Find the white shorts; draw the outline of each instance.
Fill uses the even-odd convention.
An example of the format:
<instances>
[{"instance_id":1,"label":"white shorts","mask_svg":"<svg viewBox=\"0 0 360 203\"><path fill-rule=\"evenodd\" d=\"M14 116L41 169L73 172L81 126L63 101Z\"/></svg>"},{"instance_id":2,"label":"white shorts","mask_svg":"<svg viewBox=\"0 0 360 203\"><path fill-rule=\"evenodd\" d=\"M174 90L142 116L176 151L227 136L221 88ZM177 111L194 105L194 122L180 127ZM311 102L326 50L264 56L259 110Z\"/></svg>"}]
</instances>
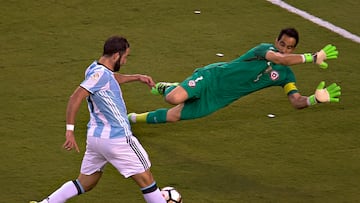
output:
<instances>
[{"instance_id":1,"label":"white shorts","mask_svg":"<svg viewBox=\"0 0 360 203\"><path fill-rule=\"evenodd\" d=\"M136 137L132 136L121 138L111 139L107 139L89 136L88 135L87 142L86 151L84 155L82 163L80 172L86 175L90 175L98 171L102 171L105 166L108 162L112 164L125 178L127 178L133 175L141 173L145 171L150 168L151 164L147 153L140 143Z\"/></svg>"}]
</instances>

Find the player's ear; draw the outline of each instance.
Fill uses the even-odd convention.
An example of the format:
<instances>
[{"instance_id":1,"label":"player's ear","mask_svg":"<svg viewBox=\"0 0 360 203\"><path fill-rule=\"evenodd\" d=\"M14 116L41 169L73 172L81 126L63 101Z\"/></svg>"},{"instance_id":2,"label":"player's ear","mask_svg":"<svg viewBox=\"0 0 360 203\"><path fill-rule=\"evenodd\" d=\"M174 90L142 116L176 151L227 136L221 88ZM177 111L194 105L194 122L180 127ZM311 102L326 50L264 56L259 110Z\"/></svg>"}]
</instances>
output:
<instances>
[{"instance_id":1,"label":"player's ear","mask_svg":"<svg viewBox=\"0 0 360 203\"><path fill-rule=\"evenodd\" d=\"M113 60L116 61L120 58L118 57L122 57L121 56L119 52L117 52L113 54L112 57Z\"/></svg>"}]
</instances>

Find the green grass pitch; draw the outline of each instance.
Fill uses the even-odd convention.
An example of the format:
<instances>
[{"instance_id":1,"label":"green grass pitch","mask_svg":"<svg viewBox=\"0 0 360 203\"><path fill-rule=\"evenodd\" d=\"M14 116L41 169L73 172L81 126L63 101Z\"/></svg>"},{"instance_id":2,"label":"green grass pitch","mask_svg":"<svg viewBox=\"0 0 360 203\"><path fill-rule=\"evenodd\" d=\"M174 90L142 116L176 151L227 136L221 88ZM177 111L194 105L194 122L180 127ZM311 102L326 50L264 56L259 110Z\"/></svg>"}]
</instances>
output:
<instances>
[{"instance_id":1,"label":"green grass pitch","mask_svg":"<svg viewBox=\"0 0 360 203\"><path fill-rule=\"evenodd\" d=\"M133 130L148 152L153 164L152 171L160 187L171 185L176 187L183 195L185 203L197 202L210 203L247 202L261 203L276 202L356 202L360 200L360 118L360 64L359 59L360 45L271 4L267 1L211 0L186 0L180 1L160 0L104 1L88 0L58 1L54 0L24 1L1 1L0 30L0 96L0 150L0 202L25 202L43 199L66 181L77 177L85 146L84 142L88 114L85 102L77 116L76 134L81 153L67 152L62 149L65 131L65 109L69 96L82 80L85 68L94 60L100 57L104 40L115 33L128 38L132 49L126 65L121 70L122 74L141 73L150 75L157 81L181 81L196 68L214 62L231 60L260 42L273 42L280 28L294 26L300 31L300 42L296 51L300 53L319 50L328 43L336 44L340 53L338 60L329 60L329 70L323 70L312 64L304 64L292 67L297 77L297 85L303 95L311 95L321 80L338 83L342 88L341 102L336 104L323 104L299 111L292 108L281 88L270 88L246 97L206 118L172 124L156 125L137 124L133 126ZM317 1L306 0L302 1L288 0L291 4L344 28L360 36L360 4L353 0ZM133 181L125 179L108 165L99 185L92 191L68 202L116 202L133 203L144 202L141 193ZM169 106L159 97L149 95L149 89L142 83L123 84L122 89L129 112L141 112ZM271 113L277 117L270 119L265 115ZM225 55L221 58L215 56L219 52ZM194 14L194 10L201 10L201 14Z\"/></svg>"}]
</instances>

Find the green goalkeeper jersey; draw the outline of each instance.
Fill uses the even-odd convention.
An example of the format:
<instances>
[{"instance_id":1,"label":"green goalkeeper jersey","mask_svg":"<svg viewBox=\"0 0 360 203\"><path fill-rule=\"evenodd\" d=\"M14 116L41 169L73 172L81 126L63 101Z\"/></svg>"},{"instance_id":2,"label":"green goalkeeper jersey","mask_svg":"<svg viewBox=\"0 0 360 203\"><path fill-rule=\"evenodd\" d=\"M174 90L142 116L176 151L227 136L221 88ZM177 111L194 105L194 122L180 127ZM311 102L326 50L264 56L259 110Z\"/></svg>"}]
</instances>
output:
<instances>
[{"instance_id":1,"label":"green goalkeeper jersey","mask_svg":"<svg viewBox=\"0 0 360 203\"><path fill-rule=\"evenodd\" d=\"M271 44L263 43L251 49L241 56L230 62L223 62L211 64L201 68L196 69L193 74L180 84L188 93L189 99L186 101L181 115L182 119L191 119L208 115L219 109L228 105L241 97L270 86L282 86L287 95L292 94L298 91L295 85L295 77L290 67L273 63L265 59L266 53L270 50L277 52L278 50Z\"/></svg>"}]
</instances>

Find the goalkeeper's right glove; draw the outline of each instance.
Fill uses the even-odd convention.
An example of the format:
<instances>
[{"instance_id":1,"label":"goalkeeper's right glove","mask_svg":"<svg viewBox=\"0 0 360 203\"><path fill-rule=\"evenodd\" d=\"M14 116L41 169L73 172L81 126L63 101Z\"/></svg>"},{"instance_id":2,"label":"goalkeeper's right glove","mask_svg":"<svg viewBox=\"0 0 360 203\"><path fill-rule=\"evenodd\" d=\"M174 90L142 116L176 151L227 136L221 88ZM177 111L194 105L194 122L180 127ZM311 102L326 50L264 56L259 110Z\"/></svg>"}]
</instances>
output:
<instances>
[{"instance_id":1,"label":"goalkeeper's right glove","mask_svg":"<svg viewBox=\"0 0 360 203\"><path fill-rule=\"evenodd\" d=\"M328 64L323 60L330 59L336 59L338 56L338 51L336 50L336 46L334 46L330 44L328 44L328 45L318 52L313 54L309 53L307 53L303 54L304 60L304 62L308 63L312 62L318 64L321 68L326 69L328 68Z\"/></svg>"},{"instance_id":2,"label":"goalkeeper's right glove","mask_svg":"<svg viewBox=\"0 0 360 203\"><path fill-rule=\"evenodd\" d=\"M325 82L323 81L321 82L320 82L315 92L315 94L308 97L308 103L309 105L313 105L317 103L330 102L339 102L339 97L341 94L341 87L339 86L335 83L333 83L329 86L325 88Z\"/></svg>"}]
</instances>

